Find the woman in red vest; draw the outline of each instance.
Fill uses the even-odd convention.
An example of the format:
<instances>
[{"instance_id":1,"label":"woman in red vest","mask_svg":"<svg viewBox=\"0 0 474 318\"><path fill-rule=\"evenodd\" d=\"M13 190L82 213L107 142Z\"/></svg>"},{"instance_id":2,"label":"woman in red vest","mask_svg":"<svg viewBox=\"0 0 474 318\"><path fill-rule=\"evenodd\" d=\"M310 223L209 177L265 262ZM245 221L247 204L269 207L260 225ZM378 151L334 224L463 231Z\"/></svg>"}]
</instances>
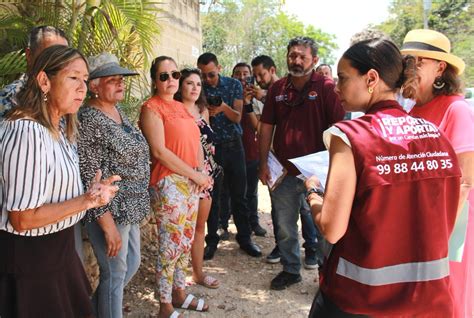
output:
<instances>
[{"instance_id":1,"label":"woman in red vest","mask_svg":"<svg viewBox=\"0 0 474 318\"><path fill-rule=\"evenodd\" d=\"M415 56L417 60L418 89L415 97L416 103L415 107L411 110L410 115L427 119L437 125L450 141L457 155L462 173L461 186L461 195L456 225L453 234L450 239L450 271L451 289L454 299L454 318L472 318L474 314L474 193L473 189L474 179L474 108L469 107L462 94L462 87L460 77L465 67L464 62L458 57L450 53L450 40L441 33L431 30L424 29L407 32L401 52L407 54Z\"/></svg>"},{"instance_id":2,"label":"woman in red vest","mask_svg":"<svg viewBox=\"0 0 474 318\"><path fill-rule=\"evenodd\" d=\"M452 317L453 305L449 289L448 240L454 225L459 198L460 171L454 150L436 126L425 120L409 116L397 102L395 94L403 86L403 97L413 97L415 93L415 61L413 57L403 59L398 49L392 42L382 39L359 41L345 52L338 65L338 82L336 91L346 111L363 111L365 115L357 119L341 122L324 132L324 139L330 154L330 166L324 199L316 176L305 182L308 189L307 200L311 207L315 222L327 240L334 245L320 276L320 290L312 305L310 317L362 317L366 316L403 317Z\"/></svg>"}]
</instances>

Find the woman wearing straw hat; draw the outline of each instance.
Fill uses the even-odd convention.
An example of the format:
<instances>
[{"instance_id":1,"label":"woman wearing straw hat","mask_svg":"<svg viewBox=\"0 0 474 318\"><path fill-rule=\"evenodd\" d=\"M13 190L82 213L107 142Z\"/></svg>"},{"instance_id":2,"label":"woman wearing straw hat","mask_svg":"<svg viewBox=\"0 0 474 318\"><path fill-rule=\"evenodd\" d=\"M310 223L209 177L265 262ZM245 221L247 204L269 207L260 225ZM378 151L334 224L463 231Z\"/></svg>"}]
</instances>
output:
<instances>
[{"instance_id":1,"label":"woman wearing straw hat","mask_svg":"<svg viewBox=\"0 0 474 318\"><path fill-rule=\"evenodd\" d=\"M124 77L139 74L120 66L117 57L107 52L89 58L90 70L89 83L90 101L79 111L80 128L79 149L81 176L85 183L98 168L103 171L104 176L119 174L122 178L117 196L108 204L99 208L89 209L85 217L86 228L100 268L100 281L93 298L96 316L100 318L108 317L113 318L122 317L123 289L138 270L140 263L140 233L139 224L146 216L150 209L148 190L149 170L149 151L147 142L139 130L133 126L117 104L124 98L125 88Z\"/></svg>"},{"instance_id":2,"label":"woman wearing straw hat","mask_svg":"<svg viewBox=\"0 0 474 318\"><path fill-rule=\"evenodd\" d=\"M460 76L465 68L464 62L458 57L450 53L451 45L449 39L441 33L432 30L421 29L408 32L403 42L402 54L415 56L417 60L417 67L416 71L418 82L415 107L410 111L412 116L421 117L434 123L443 131L450 141L457 155L462 172L461 187L461 192L456 225L450 240L450 269L451 291L454 297L455 309L454 317L472 317L474 313L474 195L473 187L474 171L474 113L463 98Z\"/></svg>"}]
</instances>

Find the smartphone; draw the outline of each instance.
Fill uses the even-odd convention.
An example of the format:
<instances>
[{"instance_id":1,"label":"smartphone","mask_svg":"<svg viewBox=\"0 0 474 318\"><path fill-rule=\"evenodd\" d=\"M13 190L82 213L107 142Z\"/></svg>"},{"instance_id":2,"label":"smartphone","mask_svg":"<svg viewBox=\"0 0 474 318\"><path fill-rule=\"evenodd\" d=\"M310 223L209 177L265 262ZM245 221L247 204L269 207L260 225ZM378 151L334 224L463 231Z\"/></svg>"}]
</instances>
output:
<instances>
[{"instance_id":1,"label":"smartphone","mask_svg":"<svg viewBox=\"0 0 474 318\"><path fill-rule=\"evenodd\" d=\"M247 76L245 79L246 85L249 86L253 86L255 83L255 78L252 76Z\"/></svg>"}]
</instances>

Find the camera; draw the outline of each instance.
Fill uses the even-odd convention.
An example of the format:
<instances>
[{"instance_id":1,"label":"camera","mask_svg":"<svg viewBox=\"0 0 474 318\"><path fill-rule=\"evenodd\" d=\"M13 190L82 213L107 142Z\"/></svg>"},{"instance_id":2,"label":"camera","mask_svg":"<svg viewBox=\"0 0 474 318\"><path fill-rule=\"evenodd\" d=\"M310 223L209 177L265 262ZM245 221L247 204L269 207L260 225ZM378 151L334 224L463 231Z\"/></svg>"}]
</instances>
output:
<instances>
[{"instance_id":1,"label":"camera","mask_svg":"<svg viewBox=\"0 0 474 318\"><path fill-rule=\"evenodd\" d=\"M222 104L222 100L221 96L207 96L207 101L210 106L216 107L221 105Z\"/></svg>"}]
</instances>

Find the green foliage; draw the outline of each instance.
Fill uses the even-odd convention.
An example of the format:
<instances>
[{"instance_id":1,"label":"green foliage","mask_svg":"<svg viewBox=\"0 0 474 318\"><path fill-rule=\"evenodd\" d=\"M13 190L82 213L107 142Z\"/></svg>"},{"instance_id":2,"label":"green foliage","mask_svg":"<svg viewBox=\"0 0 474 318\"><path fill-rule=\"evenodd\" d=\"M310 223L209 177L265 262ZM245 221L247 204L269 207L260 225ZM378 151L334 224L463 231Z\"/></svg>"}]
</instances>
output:
<instances>
[{"instance_id":1,"label":"green foliage","mask_svg":"<svg viewBox=\"0 0 474 318\"><path fill-rule=\"evenodd\" d=\"M333 63L335 58L331 55L331 51L337 48L333 36L311 26L306 26L294 16L286 14L280 10L282 0L242 0L236 1L224 0L219 2L214 1L208 6L207 11L202 12L202 26L204 51L212 52L218 56L219 62L223 67L224 73L230 74L233 66L237 63L243 61L249 63L256 55L265 54L271 56L276 62L278 74L283 75L287 72L286 57L286 49L289 39L298 36L310 36L320 45L319 54L320 59L327 63Z\"/></svg>"},{"instance_id":2,"label":"green foliage","mask_svg":"<svg viewBox=\"0 0 474 318\"><path fill-rule=\"evenodd\" d=\"M432 2L432 7L427 17L428 27L444 34L450 39L452 47L452 53L462 58L466 64L466 69L463 75L467 87L474 87L474 58L473 54L474 42L474 3L469 0L437 0ZM423 28L423 0L394 0L389 10L391 18L376 27L388 34L397 45L401 46L406 33L412 29Z\"/></svg>"},{"instance_id":3,"label":"green foliage","mask_svg":"<svg viewBox=\"0 0 474 318\"><path fill-rule=\"evenodd\" d=\"M110 52L118 57L122 66L135 70L142 70L148 68L152 52L153 44L160 32L156 14L160 11L157 6L159 2L148 0L51 0L47 1L16 1L0 4L0 85L5 85L25 71L26 65L23 50L26 46L29 32L34 26L43 25L52 25L65 31L68 36L71 46L76 47L86 56L96 55L102 52ZM128 90L122 108L135 120L139 103L149 94L150 85L145 76L128 77Z\"/></svg>"}]
</instances>

